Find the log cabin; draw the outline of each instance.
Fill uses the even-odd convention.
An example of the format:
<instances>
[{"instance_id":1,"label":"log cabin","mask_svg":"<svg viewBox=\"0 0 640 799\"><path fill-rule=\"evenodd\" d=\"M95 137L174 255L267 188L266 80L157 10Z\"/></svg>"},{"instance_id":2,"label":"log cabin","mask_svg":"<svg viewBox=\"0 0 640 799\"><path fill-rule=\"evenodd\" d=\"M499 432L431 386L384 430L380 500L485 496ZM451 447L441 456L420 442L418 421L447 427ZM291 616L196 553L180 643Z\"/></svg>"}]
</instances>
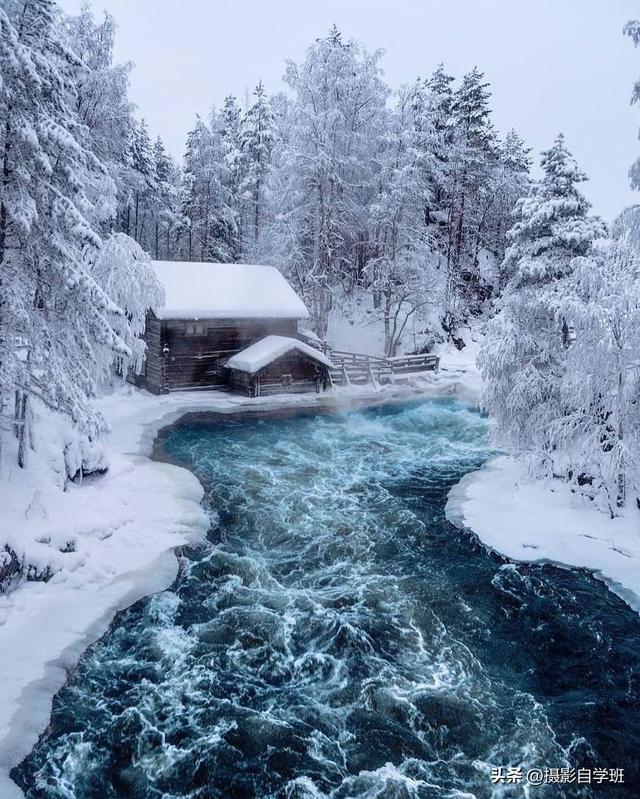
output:
<instances>
[{"instance_id":1,"label":"log cabin","mask_svg":"<svg viewBox=\"0 0 640 799\"><path fill-rule=\"evenodd\" d=\"M233 390L252 396L268 393L316 391L327 386L330 361L319 351L300 340L297 323L310 317L307 308L283 275L275 267L259 265L153 261L153 269L165 292L165 304L163 308L148 312L145 331L146 355L141 374L129 376L131 380L141 387L158 394L178 390L208 389ZM244 360L228 366L228 361L248 350ZM269 341L257 352L250 348L268 337Z\"/></svg>"},{"instance_id":2,"label":"log cabin","mask_svg":"<svg viewBox=\"0 0 640 799\"><path fill-rule=\"evenodd\" d=\"M277 335L269 335L228 359L227 366L231 373L230 381L233 391L253 397L273 394L319 392L328 388L330 383L330 369L334 366L325 354L298 339Z\"/></svg>"}]
</instances>

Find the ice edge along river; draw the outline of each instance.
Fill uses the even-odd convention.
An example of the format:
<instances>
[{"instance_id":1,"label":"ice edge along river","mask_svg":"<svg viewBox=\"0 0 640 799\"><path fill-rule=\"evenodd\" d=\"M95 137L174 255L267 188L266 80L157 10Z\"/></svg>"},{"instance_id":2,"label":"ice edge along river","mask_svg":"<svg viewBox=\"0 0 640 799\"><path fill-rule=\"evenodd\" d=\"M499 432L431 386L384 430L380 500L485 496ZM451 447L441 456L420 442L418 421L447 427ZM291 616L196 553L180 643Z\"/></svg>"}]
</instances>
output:
<instances>
[{"instance_id":1,"label":"ice edge along river","mask_svg":"<svg viewBox=\"0 0 640 799\"><path fill-rule=\"evenodd\" d=\"M72 491L46 497L51 504L41 520L43 528L63 524L71 539L78 530L85 557L69 571L62 570L48 582L25 583L0 599L0 651L10 655L0 659L0 796L4 799L19 799L24 795L8 774L27 756L48 724L53 698L88 646L104 634L117 613L147 595L164 590L176 579L178 565L174 549L204 538L211 523L201 505L204 490L195 476L184 468L149 460L158 431L190 412L230 412L295 408L345 408L451 395L473 402L477 396L472 384L458 371L416 378L404 385L381 388L375 386L351 387L322 395L303 395L246 399L213 392L198 394L183 392L157 397L124 385L98 402L111 428L107 441L111 463L109 473Z\"/></svg>"}]
</instances>

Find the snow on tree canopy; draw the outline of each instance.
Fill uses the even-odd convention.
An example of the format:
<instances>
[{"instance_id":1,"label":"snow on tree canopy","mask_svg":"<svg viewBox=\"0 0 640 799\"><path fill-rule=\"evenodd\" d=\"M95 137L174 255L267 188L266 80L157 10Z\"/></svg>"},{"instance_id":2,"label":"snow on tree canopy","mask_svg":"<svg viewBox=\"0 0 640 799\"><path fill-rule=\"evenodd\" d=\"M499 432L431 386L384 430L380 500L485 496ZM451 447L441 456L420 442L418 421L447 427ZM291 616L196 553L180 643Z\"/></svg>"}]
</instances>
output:
<instances>
[{"instance_id":1,"label":"snow on tree canopy","mask_svg":"<svg viewBox=\"0 0 640 799\"><path fill-rule=\"evenodd\" d=\"M252 374L254 374L275 360L294 350L329 368L333 368L332 362L322 353L316 349L294 338L275 335L270 335L253 344L244 350L231 357L227 362L227 367Z\"/></svg>"},{"instance_id":2,"label":"snow on tree canopy","mask_svg":"<svg viewBox=\"0 0 640 799\"><path fill-rule=\"evenodd\" d=\"M164 307L156 312L159 319L196 319L200 318L219 319L307 319L309 315L307 308L284 277L275 267L263 265L185 262L153 261L152 265L158 279L164 289L166 301Z\"/></svg>"}]
</instances>

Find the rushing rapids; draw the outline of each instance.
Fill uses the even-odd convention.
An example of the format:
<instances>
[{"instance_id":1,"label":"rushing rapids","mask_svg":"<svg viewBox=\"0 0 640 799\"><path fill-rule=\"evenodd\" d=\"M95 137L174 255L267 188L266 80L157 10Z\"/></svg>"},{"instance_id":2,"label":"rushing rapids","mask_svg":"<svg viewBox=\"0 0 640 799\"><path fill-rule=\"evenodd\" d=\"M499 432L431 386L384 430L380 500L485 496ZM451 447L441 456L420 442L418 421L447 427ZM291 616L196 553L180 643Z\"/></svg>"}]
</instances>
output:
<instances>
[{"instance_id":1,"label":"rushing rapids","mask_svg":"<svg viewBox=\"0 0 640 799\"><path fill-rule=\"evenodd\" d=\"M262 419L186 419L164 432L157 451L194 471L205 486L212 524L207 545L181 553L181 574L171 589L143 601L119 615L108 634L88 651L55 702L48 734L13 775L29 799L235 799L262 797L289 799L430 799L434 797L527 796L525 784L491 784L491 767L625 768L625 785L552 785L536 789L535 796L638 796L640 738L640 618L590 575L545 565L514 565L487 551L470 535L452 528L443 513L448 487L488 457L487 421L463 403L447 400L339 414Z\"/></svg>"}]
</instances>

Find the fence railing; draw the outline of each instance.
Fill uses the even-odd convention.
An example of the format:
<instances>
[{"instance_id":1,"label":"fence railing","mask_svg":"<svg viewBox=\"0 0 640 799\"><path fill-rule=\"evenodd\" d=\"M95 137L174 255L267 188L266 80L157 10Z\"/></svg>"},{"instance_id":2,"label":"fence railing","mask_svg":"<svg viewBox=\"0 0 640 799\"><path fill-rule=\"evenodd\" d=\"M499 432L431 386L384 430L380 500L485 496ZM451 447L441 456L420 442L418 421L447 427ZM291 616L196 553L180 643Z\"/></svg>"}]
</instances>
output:
<instances>
[{"instance_id":1,"label":"fence railing","mask_svg":"<svg viewBox=\"0 0 640 799\"><path fill-rule=\"evenodd\" d=\"M438 356L431 354L400 356L385 358L383 357L337 350L328 350L327 354L332 360L334 367L331 371L332 381L336 384L342 385L350 383L362 384L376 381L380 383L392 382L397 376L437 370L439 365L439 360Z\"/></svg>"}]
</instances>

